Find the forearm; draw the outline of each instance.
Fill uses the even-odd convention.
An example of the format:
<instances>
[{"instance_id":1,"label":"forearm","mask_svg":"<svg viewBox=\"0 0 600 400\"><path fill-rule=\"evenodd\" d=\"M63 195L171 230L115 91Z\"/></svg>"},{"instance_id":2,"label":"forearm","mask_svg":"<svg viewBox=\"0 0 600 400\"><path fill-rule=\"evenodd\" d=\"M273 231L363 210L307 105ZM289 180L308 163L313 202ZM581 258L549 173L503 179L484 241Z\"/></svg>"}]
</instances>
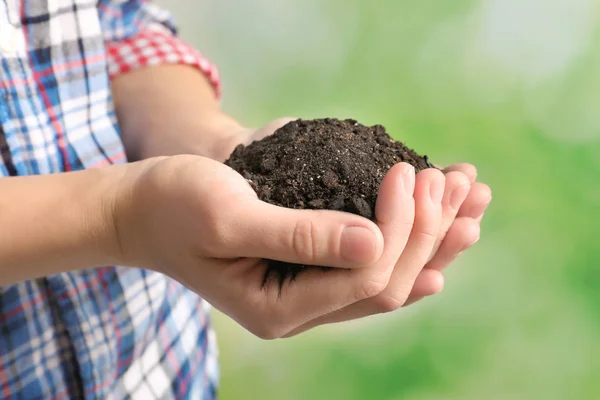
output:
<instances>
[{"instance_id":1,"label":"forearm","mask_svg":"<svg viewBox=\"0 0 600 400\"><path fill-rule=\"evenodd\" d=\"M119 256L118 244L112 219L113 196L123 174L123 166L41 176L0 178L0 286L77 269L113 264Z\"/></svg>"},{"instance_id":2,"label":"forearm","mask_svg":"<svg viewBox=\"0 0 600 400\"><path fill-rule=\"evenodd\" d=\"M234 119L221 111L212 87L203 74L194 68L184 65L167 65L140 69L116 76L111 84L118 118L129 160L137 160L157 156L181 154L194 154L223 160L232 149L233 138L245 128Z\"/></svg>"}]
</instances>

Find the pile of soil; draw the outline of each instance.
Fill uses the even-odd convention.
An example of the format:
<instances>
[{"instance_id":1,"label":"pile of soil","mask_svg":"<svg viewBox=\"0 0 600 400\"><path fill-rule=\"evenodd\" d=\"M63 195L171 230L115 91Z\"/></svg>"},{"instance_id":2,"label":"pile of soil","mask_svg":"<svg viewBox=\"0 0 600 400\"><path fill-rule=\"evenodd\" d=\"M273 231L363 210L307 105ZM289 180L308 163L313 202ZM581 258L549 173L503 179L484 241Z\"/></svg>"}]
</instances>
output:
<instances>
[{"instance_id":1,"label":"pile of soil","mask_svg":"<svg viewBox=\"0 0 600 400\"><path fill-rule=\"evenodd\" d=\"M291 122L279 129L272 135L247 146L239 145L225 163L238 172L248 181L261 200L279 206L297 209L324 209L350 212L373 220L378 190L384 176L393 165L402 162L407 162L415 167L416 172L433 167L426 156L421 156L400 142L393 140L382 125L365 126L352 119L341 120L329 118L312 120L298 120ZM294 279L306 266L269 260L263 284L271 277L277 278L281 287L288 276Z\"/></svg>"}]
</instances>

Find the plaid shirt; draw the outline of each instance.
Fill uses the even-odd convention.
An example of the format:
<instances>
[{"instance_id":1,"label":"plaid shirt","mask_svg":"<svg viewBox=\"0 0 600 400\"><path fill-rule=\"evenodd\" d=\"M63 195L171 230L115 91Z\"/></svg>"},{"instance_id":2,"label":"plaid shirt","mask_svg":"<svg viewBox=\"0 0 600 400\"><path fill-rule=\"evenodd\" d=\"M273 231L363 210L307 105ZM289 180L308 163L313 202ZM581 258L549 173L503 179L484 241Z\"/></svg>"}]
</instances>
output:
<instances>
[{"instance_id":1,"label":"plaid shirt","mask_svg":"<svg viewBox=\"0 0 600 400\"><path fill-rule=\"evenodd\" d=\"M46 277L0 288L0 399L207 399L214 398L218 372L215 339L208 320L209 306L194 294L161 274L132 268L107 266L95 269ZM218 74L205 58L177 38L170 15L145 1L117 0L0 0L0 176L49 174L126 162L110 92L110 78L133 68L166 63L183 63L195 66L209 77L218 92Z\"/></svg>"}]
</instances>

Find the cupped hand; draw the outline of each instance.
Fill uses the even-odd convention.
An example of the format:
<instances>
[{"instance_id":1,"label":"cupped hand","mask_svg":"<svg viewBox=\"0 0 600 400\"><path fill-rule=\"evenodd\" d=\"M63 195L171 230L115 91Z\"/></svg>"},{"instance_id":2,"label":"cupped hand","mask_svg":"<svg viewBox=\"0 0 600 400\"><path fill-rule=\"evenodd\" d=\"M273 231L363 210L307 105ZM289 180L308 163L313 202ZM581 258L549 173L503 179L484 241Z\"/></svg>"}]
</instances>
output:
<instances>
[{"instance_id":1,"label":"cupped hand","mask_svg":"<svg viewBox=\"0 0 600 400\"><path fill-rule=\"evenodd\" d=\"M444 278L441 271L448 266L466 250L472 246L478 241L480 234L480 224L485 212L491 201L491 189L485 184L477 181L477 170L472 164L462 163L442 169L446 177L445 189L442 202L442 221L438 236L429 259L417 280L405 305L410 305L423 298L440 292L444 285ZM246 145L270 135L280 127L294 120L294 118L282 118L272 121L263 127L256 129L244 129L229 138L229 148L233 149L238 144Z\"/></svg>"},{"instance_id":2,"label":"cupped hand","mask_svg":"<svg viewBox=\"0 0 600 400\"><path fill-rule=\"evenodd\" d=\"M125 179L115 214L116 227L124 259L130 265L156 270L176 279L256 335L263 338L278 338L309 324L325 323L324 316L337 312L345 319L372 312L358 305L359 314L343 311L353 304L377 297L375 311L390 311L405 302L433 247L441 225L441 203L445 179L441 172L432 170L420 174L416 184L413 168L403 163L393 167L382 184L376 211L377 223L352 214L333 211L295 210L273 206L260 200L242 176L219 162L196 156L176 156L139 163ZM262 287L265 268L264 259L275 259L293 263L334 267L330 270L311 269L280 288L277 282L269 281Z\"/></svg>"},{"instance_id":3,"label":"cupped hand","mask_svg":"<svg viewBox=\"0 0 600 400\"><path fill-rule=\"evenodd\" d=\"M438 170L430 169L420 172L413 181L414 168L402 162L393 167L384 178L381 185L376 207L376 222L383 232L384 240L384 253L377 266L390 275L385 287L376 295L357 302L346 307L315 319L287 333L286 337L293 336L319 325L340 322L364 317L375 314L392 312L405 305L414 289L424 277L430 279L423 269L433 251L439 236L443 221L442 202L445 190L446 177Z\"/></svg>"}]
</instances>

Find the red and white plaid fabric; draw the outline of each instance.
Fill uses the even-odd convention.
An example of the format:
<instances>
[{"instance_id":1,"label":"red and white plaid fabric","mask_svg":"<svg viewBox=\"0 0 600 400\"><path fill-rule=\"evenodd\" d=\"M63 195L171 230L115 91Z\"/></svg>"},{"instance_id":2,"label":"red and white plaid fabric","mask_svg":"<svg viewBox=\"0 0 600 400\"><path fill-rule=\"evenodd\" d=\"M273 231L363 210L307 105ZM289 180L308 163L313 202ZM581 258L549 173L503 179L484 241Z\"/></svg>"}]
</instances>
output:
<instances>
[{"instance_id":1,"label":"red and white plaid fabric","mask_svg":"<svg viewBox=\"0 0 600 400\"><path fill-rule=\"evenodd\" d=\"M197 68L204 73L215 89L216 95L220 97L220 78L218 70L206 57L182 40L174 40L172 32L162 29L147 30L135 36L115 42L107 42L107 51L109 59L109 72L112 77L139 67L168 64L186 64Z\"/></svg>"}]
</instances>

